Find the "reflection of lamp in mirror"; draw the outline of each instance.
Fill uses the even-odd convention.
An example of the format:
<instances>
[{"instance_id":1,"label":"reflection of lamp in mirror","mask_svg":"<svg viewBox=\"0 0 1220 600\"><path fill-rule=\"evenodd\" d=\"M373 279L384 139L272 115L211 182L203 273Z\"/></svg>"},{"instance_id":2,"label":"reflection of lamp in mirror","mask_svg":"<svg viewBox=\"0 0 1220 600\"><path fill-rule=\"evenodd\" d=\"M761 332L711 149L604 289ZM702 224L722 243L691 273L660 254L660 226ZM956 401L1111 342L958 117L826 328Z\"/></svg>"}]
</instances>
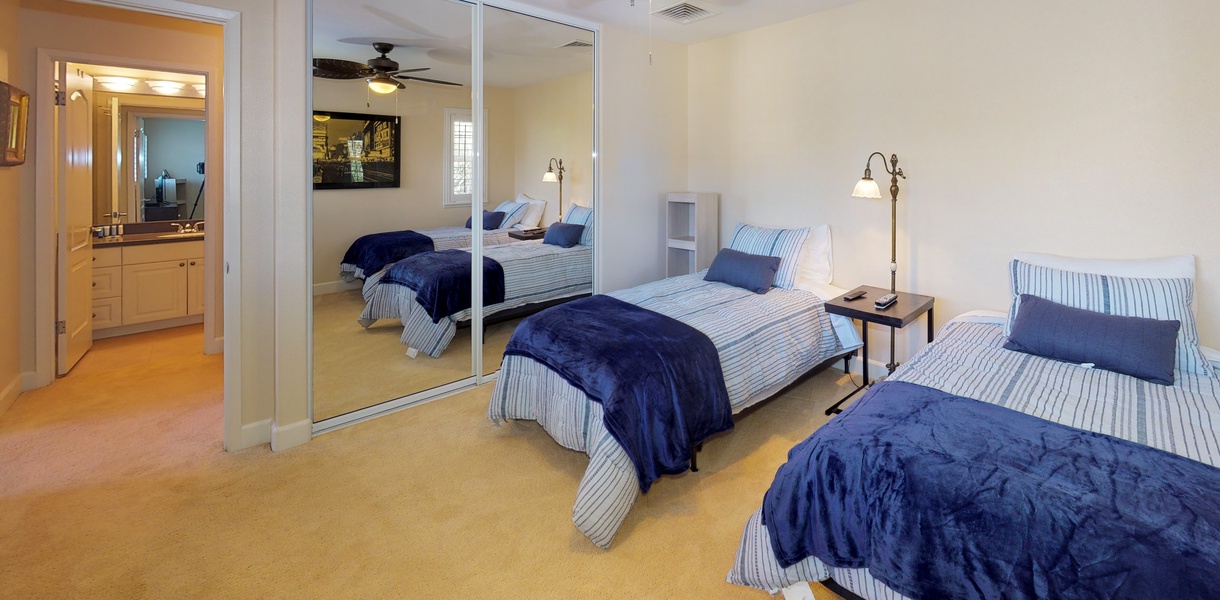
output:
<instances>
[{"instance_id":1,"label":"reflection of lamp in mirror","mask_svg":"<svg viewBox=\"0 0 1220 600\"><path fill-rule=\"evenodd\" d=\"M394 80L385 73L379 73L372 77L367 79L368 85L373 92L381 94L389 94L404 86L400 83Z\"/></svg>"},{"instance_id":2,"label":"reflection of lamp in mirror","mask_svg":"<svg viewBox=\"0 0 1220 600\"><path fill-rule=\"evenodd\" d=\"M127 92L131 90L138 81L135 79L126 77L110 76L99 76L94 78L97 83L106 90L118 92Z\"/></svg>"},{"instance_id":3,"label":"reflection of lamp in mirror","mask_svg":"<svg viewBox=\"0 0 1220 600\"><path fill-rule=\"evenodd\" d=\"M155 80L153 81L147 81L148 85L156 92L165 95L174 95L181 91L185 84L180 82L162 81Z\"/></svg>"},{"instance_id":4,"label":"reflection of lamp in mirror","mask_svg":"<svg viewBox=\"0 0 1220 600\"><path fill-rule=\"evenodd\" d=\"M331 119L331 115L322 113L316 113L312 116L314 120L320 123L325 123Z\"/></svg>"},{"instance_id":5,"label":"reflection of lamp in mirror","mask_svg":"<svg viewBox=\"0 0 1220 600\"><path fill-rule=\"evenodd\" d=\"M543 177L543 182L559 182L559 221L562 221L563 217L562 190L563 175L565 168L561 159L551 158L548 164L548 168Z\"/></svg>"}]
</instances>

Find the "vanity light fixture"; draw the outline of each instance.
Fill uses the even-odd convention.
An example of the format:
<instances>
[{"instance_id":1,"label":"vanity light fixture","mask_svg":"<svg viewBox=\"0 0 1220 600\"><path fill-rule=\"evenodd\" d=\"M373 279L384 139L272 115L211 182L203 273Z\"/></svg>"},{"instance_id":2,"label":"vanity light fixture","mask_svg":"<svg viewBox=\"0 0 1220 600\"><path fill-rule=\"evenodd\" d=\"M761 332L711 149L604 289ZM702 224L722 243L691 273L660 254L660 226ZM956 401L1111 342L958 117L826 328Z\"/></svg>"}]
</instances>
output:
<instances>
[{"instance_id":1,"label":"vanity light fixture","mask_svg":"<svg viewBox=\"0 0 1220 600\"><path fill-rule=\"evenodd\" d=\"M165 95L173 95L178 93L185 87L184 83L179 82L156 80L146 82L155 92Z\"/></svg>"},{"instance_id":2,"label":"vanity light fixture","mask_svg":"<svg viewBox=\"0 0 1220 600\"><path fill-rule=\"evenodd\" d=\"M559 182L559 221L562 222L563 216L562 191L563 174L566 170L561 159L551 158L548 164L548 168L542 179L545 182Z\"/></svg>"},{"instance_id":3,"label":"vanity light fixture","mask_svg":"<svg viewBox=\"0 0 1220 600\"><path fill-rule=\"evenodd\" d=\"M206 84L192 84L192 86L200 96L206 97Z\"/></svg>"},{"instance_id":4,"label":"vanity light fixture","mask_svg":"<svg viewBox=\"0 0 1220 600\"><path fill-rule=\"evenodd\" d=\"M97 76L94 79L97 84L107 90L118 92L127 92L131 90L138 81L137 79L125 77L111 76Z\"/></svg>"},{"instance_id":5,"label":"vanity light fixture","mask_svg":"<svg viewBox=\"0 0 1220 600\"><path fill-rule=\"evenodd\" d=\"M379 73L374 76L367 79L368 85L373 92L381 94L388 94L404 87L401 83L396 81L384 73Z\"/></svg>"}]
</instances>

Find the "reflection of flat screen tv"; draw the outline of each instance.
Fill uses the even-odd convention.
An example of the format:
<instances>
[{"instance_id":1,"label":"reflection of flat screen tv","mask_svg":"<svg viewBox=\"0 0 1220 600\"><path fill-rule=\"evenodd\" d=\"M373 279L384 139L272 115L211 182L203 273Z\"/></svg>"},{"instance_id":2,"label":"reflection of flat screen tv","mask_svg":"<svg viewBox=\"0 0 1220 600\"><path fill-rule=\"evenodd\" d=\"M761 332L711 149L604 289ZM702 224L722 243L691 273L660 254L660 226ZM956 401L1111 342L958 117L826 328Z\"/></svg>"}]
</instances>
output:
<instances>
[{"instance_id":1,"label":"reflection of flat screen tv","mask_svg":"<svg viewBox=\"0 0 1220 600\"><path fill-rule=\"evenodd\" d=\"M323 111L314 111L313 128L313 189L390 188L400 187L400 117L393 116Z\"/></svg>"}]
</instances>

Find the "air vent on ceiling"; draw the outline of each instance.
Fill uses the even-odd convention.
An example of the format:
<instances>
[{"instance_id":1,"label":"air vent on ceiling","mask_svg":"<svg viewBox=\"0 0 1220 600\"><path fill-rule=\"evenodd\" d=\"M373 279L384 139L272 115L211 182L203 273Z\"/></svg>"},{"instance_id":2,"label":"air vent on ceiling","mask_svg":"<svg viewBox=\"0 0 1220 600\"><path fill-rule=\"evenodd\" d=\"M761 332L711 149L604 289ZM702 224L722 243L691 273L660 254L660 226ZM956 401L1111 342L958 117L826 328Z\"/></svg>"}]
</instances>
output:
<instances>
[{"instance_id":1,"label":"air vent on ceiling","mask_svg":"<svg viewBox=\"0 0 1220 600\"><path fill-rule=\"evenodd\" d=\"M580 40L573 40L566 43L555 47L558 48L572 48L577 49L590 48L594 45L588 42Z\"/></svg>"},{"instance_id":2,"label":"air vent on ceiling","mask_svg":"<svg viewBox=\"0 0 1220 600\"><path fill-rule=\"evenodd\" d=\"M663 8L654 11L650 14L683 24L688 24L714 16L718 13L709 10L686 2L682 2Z\"/></svg>"}]
</instances>

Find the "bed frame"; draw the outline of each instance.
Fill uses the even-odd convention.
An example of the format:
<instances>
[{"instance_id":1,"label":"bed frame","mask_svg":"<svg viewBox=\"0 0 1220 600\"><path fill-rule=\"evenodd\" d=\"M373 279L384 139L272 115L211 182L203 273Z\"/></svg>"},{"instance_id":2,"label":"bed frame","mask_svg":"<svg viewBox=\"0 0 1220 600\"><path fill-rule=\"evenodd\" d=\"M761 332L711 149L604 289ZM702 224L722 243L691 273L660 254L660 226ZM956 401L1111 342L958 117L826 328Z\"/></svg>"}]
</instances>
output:
<instances>
[{"instance_id":1,"label":"bed frame","mask_svg":"<svg viewBox=\"0 0 1220 600\"><path fill-rule=\"evenodd\" d=\"M591 296L590 292L521 306L484 316L483 325L484 335L488 326L532 315L546 309L579 299ZM470 328L473 322L468 319L457 322L456 328L461 329Z\"/></svg>"}]
</instances>

